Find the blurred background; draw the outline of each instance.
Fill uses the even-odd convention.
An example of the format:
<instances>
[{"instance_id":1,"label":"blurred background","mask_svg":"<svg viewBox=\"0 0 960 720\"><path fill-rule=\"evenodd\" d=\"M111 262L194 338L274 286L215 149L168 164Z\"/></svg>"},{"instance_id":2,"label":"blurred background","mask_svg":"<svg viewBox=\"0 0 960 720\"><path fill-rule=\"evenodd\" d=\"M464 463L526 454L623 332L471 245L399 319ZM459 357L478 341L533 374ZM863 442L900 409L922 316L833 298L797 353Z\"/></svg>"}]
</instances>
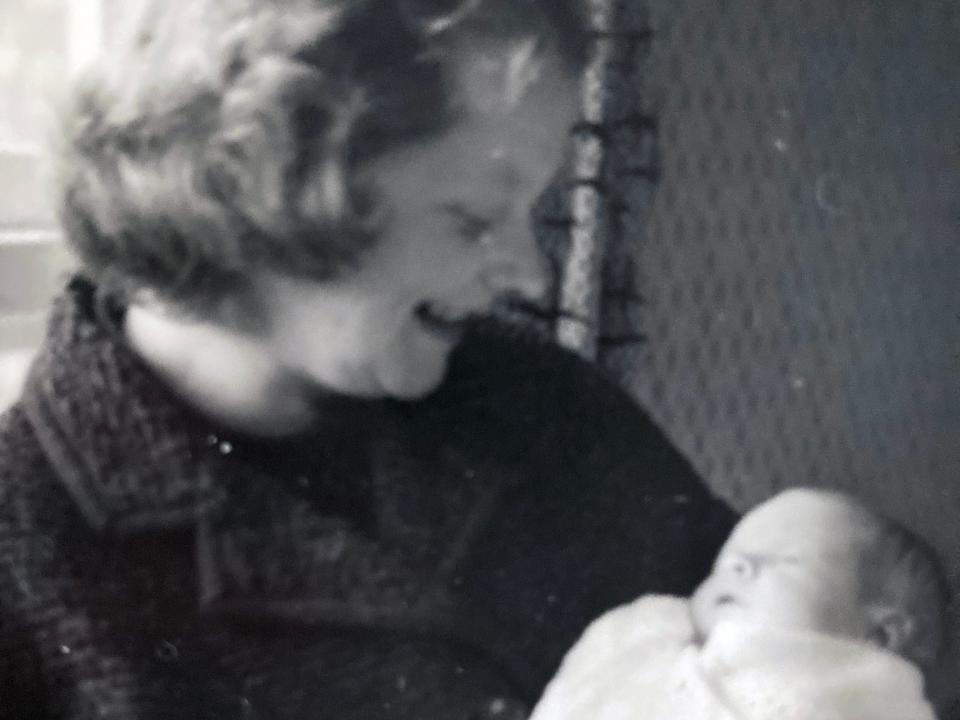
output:
<instances>
[{"instance_id":1,"label":"blurred background","mask_svg":"<svg viewBox=\"0 0 960 720\"><path fill-rule=\"evenodd\" d=\"M69 77L98 53L108 35L114 31L120 3L116 0L0 0L0 408L12 401L18 393L20 381L32 351L42 337L47 306L72 263L61 242L53 213L45 153L57 98Z\"/></svg>"},{"instance_id":2,"label":"blurred background","mask_svg":"<svg viewBox=\"0 0 960 720\"><path fill-rule=\"evenodd\" d=\"M586 309L583 332L560 332L568 345L609 369L665 429L717 492L742 509L789 485L810 484L848 489L924 534L939 548L955 581L960 581L960 6L955 0L613 0L597 20L599 54L584 91L588 122L578 137L580 160L599 159L573 190L555 188L538 211L538 232L557 269L556 303L561 310ZM43 153L54 99L67 78L111 40L122 6L118 0L0 0L0 407L13 398L33 347L40 341L47 304L69 267L49 204Z\"/></svg>"},{"instance_id":3,"label":"blurred background","mask_svg":"<svg viewBox=\"0 0 960 720\"><path fill-rule=\"evenodd\" d=\"M602 42L620 43L607 64L605 207L610 219L604 241L598 359L620 378L716 489L743 509L790 485L819 485L850 490L927 537L937 546L960 588L960 3L950 0L645 0L614 3L612 30ZM639 332L646 342L620 342Z\"/></svg>"}]
</instances>

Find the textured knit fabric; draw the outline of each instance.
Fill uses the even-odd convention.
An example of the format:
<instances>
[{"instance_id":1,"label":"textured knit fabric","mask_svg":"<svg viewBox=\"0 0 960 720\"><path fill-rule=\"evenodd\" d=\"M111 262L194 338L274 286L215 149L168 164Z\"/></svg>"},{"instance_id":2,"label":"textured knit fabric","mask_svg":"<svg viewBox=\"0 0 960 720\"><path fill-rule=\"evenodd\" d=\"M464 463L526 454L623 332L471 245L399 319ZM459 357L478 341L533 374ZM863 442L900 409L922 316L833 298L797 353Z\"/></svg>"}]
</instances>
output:
<instances>
[{"instance_id":1,"label":"textured knit fabric","mask_svg":"<svg viewBox=\"0 0 960 720\"><path fill-rule=\"evenodd\" d=\"M568 654L530 720L718 720L936 720L923 692L923 677L917 667L895 655L863 642L798 630L769 628L728 621L717 626L702 647L696 643L687 599L667 597L646 597L610 612L592 624Z\"/></svg>"},{"instance_id":2,"label":"textured knit fabric","mask_svg":"<svg viewBox=\"0 0 960 720\"><path fill-rule=\"evenodd\" d=\"M492 324L475 328L454 358L448 382L427 401L411 404L322 400L323 420L302 437L271 444L220 432L186 409L146 370L124 344L91 285L76 280L55 306L48 337L28 380L24 396L0 421L0 717L4 720L205 720L330 720L523 718L566 649L593 616L642 592L688 593L703 574L736 518L717 501L639 409L581 361Z\"/></svg>"}]
</instances>

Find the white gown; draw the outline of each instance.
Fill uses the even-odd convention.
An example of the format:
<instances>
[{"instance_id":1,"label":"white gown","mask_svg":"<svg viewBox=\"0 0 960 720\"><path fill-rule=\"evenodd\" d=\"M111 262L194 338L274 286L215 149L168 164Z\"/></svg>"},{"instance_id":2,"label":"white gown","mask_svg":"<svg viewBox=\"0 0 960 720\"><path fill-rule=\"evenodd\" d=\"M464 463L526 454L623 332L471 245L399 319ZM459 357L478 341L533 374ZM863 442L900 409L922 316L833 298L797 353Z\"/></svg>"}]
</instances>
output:
<instances>
[{"instance_id":1,"label":"white gown","mask_svg":"<svg viewBox=\"0 0 960 720\"><path fill-rule=\"evenodd\" d=\"M923 692L923 676L912 664L895 655L865 643L801 631L777 631L741 623L720 623L702 647L695 644L687 599L650 596L610 611L592 624L568 654L529 720L936 720Z\"/></svg>"}]
</instances>

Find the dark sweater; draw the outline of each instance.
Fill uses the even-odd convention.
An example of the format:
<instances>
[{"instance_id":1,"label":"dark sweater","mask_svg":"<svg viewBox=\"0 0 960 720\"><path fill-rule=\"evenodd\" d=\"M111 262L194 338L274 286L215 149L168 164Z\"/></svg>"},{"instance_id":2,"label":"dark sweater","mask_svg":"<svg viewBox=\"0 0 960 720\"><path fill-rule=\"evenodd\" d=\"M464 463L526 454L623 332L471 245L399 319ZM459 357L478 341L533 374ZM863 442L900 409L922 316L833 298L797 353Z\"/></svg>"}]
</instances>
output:
<instances>
[{"instance_id":1,"label":"dark sweater","mask_svg":"<svg viewBox=\"0 0 960 720\"><path fill-rule=\"evenodd\" d=\"M584 625L604 610L646 592L688 593L703 576L734 520L642 411L597 372L568 354L491 325L477 328L457 351L447 383L427 401L413 404L322 400L324 420L305 436L270 444L221 432L185 408L140 363L97 309L96 292L77 280L55 306L49 332L21 399L0 421L0 719L246 720L462 720L522 718Z\"/></svg>"}]
</instances>

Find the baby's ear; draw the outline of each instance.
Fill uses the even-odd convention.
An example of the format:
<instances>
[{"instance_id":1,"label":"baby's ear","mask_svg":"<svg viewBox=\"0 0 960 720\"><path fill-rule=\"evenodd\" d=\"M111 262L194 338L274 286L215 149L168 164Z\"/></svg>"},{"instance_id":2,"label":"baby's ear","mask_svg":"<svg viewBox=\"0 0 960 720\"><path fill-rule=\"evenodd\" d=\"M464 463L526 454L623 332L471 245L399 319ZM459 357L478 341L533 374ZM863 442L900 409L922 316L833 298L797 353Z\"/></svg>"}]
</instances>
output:
<instances>
[{"instance_id":1,"label":"baby's ear","mask_svg":"<svg viewBox=\"0 0 960 720\"><path fill-rule=\"evenodd\" d=\"M870 626L868 640L873 643L898 655L908 654L914 639L915 625L913 618L901 610L884 606L875 605L868 608L868 619Z\"/></svg>"}]
</instances>

